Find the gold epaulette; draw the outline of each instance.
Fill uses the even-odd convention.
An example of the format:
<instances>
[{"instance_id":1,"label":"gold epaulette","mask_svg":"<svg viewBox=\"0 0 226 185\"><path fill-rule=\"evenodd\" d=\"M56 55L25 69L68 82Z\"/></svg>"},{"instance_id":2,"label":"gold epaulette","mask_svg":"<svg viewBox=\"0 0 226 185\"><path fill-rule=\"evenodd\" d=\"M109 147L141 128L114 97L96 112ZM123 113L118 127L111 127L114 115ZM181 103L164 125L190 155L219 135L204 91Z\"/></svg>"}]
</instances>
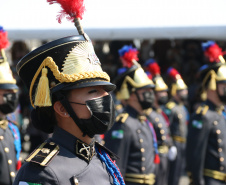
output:
<instances>
[{"instance_id":1,"label":"gold epaulette","mask_svg":"<svg viewBox=\"0 0 226 185\"><path fill-rule=\"evenodd\" d=\"M154 109L150 108L148 109L147 109L143 111L145 115L150 115L153 110Z\"/></svg>"},{"instance_id":2,"label":"gold epaulette","mask_svg":"<svg viewBox=\"0 0 226 185\"><path fill-rule=\"evenodd\" d=\"M205 115L207 112L209 108L209 106L207 105L202 105L198 107L196 111L196 114L200 114Z\"/></svg>"},{"instance_id":3,"label":"gold epaulette","mask_svg":"<svg viewBox=\"0 0 226 185\"><path fill-rule=\"evenodd\" d=\"M171 101L167 103L166 106L168 109L173 109L171 108L175 107L176 103L175 102L171 102Z\"/></svg>"},{"instance_id":4,"label":"gold epaulette","mask_svg":"<svg viewBox=\"0 0 226 185\"><path fill-rule=\"evenodd\" d=\"M44 142L25 159L26 162L30 162L37 163L42 166L47 166L50 162L59 152L59 146L57 145L53 142Z\"/></svg>"},{"instance_id":5,"label":"gold epaulette","mask_svg":"<svg viewBox=\"0 0 226 185\"><path fill-rule=\"evenodd\" d=\"M120 104L119 104L115 106L116 111L117 110L120 110L124 107Z\"/></svg>"},{"instance_id":6,"label":"gold epaulette","mask_svg":"<svg viewBox=\"0 0 226 185\"><path fill-rule=\"evenodd\" d=\"M128 117L130 115L127 113L123 113L119 114L116 118L116 122L117 122L121 121L119 122L124 123Z\"/></svg>"}]
</instances>

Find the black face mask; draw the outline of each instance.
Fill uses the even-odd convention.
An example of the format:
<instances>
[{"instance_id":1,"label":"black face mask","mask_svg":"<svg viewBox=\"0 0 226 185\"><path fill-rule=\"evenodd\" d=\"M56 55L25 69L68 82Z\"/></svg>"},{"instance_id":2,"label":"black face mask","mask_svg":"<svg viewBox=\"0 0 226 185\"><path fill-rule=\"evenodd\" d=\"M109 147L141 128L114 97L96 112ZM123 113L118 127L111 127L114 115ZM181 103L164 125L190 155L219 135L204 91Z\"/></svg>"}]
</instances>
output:
<instances>
[{"instance_id":1,"label":"black face mask","mask_svg":"<svg viewBox=\"0 0 226 185\"><path fill-rule=\"evenodd\" d=\"M219 99L220 99L222 103L226 104L226 88L224 88L224 90L223 95L220 95L218 91L217 91Z\"/></svg>"},{"instance_id":2,"label":"black face mask","mask_svg":"<svg viewBox=\"0 0 226 185\"><path fill-rule=\"evenodd\" d=\"M78 125L85 135L86 134L92 138L96 134L103 134L107 131L110 130L114 123L115 113L114 103L112 98L111 95L108 95L103 97L91 100L86 101L86 104L82 104L75 102L69 102L72 103L83 105L86 105L91 113L91 118L87 119L79 119L80 123L80 125ZM79 126L82 125L81 127Z\"/></svg>"},{"instance_id":3,"label":"black face mask","mask_svg":"<svg viewBox=\"0 0 226 185\"><path fill-rule=\"evenodd\" d=\"M140 104L143 110L147 109L153 106L155 99L155 97L154 92L146 92L142 93L143 97L143 101L141 101L141 100L138 93L136 92L137 97Z\"/></svg>"},{"instance_id":4,"label":"black face mask","mask_svg":"<svg viewBox=\"0 0 226 185\"><path fill-rule=\"evenodd\" d=\"M4 103L0 105L0 110L2 113L6 115L6 114L11 113L17 108L18 104L18 94L16 93L6 93L8 94L3 94L3 99Z\"/></svg>"},{"instance_id":5,"label":"black face mask","mask_svg":"<svg viewBox=\"0 0 226 185\"><path fill-rule=\"evenodd\" d=\"M183 95L179 95L180 98L182 102L187 102L188 98L188 97L187 93L186 96L184 93Z\"/></svg>"},{"instance_id":6,"label":"black face mask","mask_svg":"<svg viewBox=\"0 0 226 185\"><path fill-rule=\"evenodd\" d=\"M162 96L158 98L158 104L161 105L165 105L168 101L168 96Z\"/></svg>"}]
</instances>

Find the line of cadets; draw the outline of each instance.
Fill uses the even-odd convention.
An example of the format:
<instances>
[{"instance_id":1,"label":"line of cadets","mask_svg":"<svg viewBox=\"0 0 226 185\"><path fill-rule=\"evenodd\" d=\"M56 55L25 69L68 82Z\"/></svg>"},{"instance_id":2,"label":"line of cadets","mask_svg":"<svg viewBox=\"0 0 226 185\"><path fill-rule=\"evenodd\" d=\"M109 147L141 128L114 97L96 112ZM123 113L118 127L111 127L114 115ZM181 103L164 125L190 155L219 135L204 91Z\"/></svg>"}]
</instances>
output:
<instances>
[{"instance_id":1,"label":"line of cadets","mask_svg":"<svg viewBox=\"0 0 226 185\"><path fill-rule=\"evenodd\" d=\"M113 127L104 137L104 142L106 146L118 155L120 159L116 161L121 171L127 185L142 184L173 185L178 185L181 176L187 172L190 185L221 185L225 184L226 174L226 163L225 159L226 149L225 107L226 99L226 67L222 50L215 42L211 41L202 44L203 50L206 56L207 64L201 67L199 72L200 94L202 101L197 103L197 110L188 120L190 116L185 105L188 97L188 89L177 69L171 68L167 69L167 74L171 81L169 89L161 76L160 68L156 61L152 59L147 60L143 67L138 63L137 50L131 46L124 46L119 52L123 67L118 70L118 75L114 82L117 86L115 93L115 97L118 116L116 118L116 122ZM168 92L170 88L170 100L168 100Z\"/></svg>"},{"instance_id":2,"label":"line of cadets","mask_svg":"<svg viewBox=\"0 0 226 185\"><path fill-rule=\"evenodd\" d=\"M185 163L185 148L187 128L187 121L188 113L184 105L184 100L186 100L188 94L186 86L177 70L172 68L168 69L168 74L172 79L171 91L172 99L168 102L168 87L161 76L160 68L156 61L150 59L145 63L143 67L138 63L137 49L130 46L125 46L118 51L122 62L123 67L118 70L118 75L114 82L117 87L115 94L116 102L121 102L115 106L122 108L117 110L119 115L116 118L116 122L111 130L105 134L104 139L105 146L118 155L121 159L116 161L127 185L144 184L175 185L179 183L180 177L184 171Z\"/></svg>"}]
</instances>

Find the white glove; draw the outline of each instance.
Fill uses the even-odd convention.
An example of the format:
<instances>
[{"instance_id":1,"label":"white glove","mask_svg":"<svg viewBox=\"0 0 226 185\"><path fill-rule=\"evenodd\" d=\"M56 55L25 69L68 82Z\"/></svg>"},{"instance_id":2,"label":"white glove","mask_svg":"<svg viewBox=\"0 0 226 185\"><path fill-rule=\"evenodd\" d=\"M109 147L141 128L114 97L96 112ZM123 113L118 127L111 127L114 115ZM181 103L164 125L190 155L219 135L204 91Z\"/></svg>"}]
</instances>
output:
<instances>
[{"instance_id":1,"label":"white glove","mask_svg":"<svg viewBox=\"0 0 226 185\"><path fill-rule=\"evenodd\" d=\"M177 153L177 148L175 146L171 146L168 152L168 158L170 161L174 161L176 159Z\"/></svg>"}]
</instances>

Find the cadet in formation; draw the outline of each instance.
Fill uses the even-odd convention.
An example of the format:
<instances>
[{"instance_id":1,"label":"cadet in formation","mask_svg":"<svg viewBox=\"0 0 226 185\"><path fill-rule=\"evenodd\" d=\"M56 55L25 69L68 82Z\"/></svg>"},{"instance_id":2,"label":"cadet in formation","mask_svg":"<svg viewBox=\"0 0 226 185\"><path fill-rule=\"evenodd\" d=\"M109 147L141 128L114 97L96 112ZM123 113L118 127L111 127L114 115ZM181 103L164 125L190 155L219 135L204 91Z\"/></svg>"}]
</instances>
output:
<instances>
[{"instance_id":1,"label":"cadet in formation","mask_svg":"<svg viewBox=\"0 0 226 185\"><path fill-rule=\"evenodd\" d=\"M53 133L52 137L47 140L43 143L31 154L26 158L25 163L17 174L14 185L23 185L27 184L32 185L86 185L90 184L95 185L125 185L124 181L117 166L114 161L116 156L105 147L96 142L94 138L95 134L103 134L111 128L114 122L114 104L111 96L109 92L115 89L115 85L111 84L108 74L102 71L101 64L94 51L92 43L88 36L84 33L79 22L79 17L74 18L80 35L67 37L56 40L46 44L34 50L21 59L17 66L17 72L30 90L30 100L33 107L31 119L35 127L47 133ZM68 1L70 7L72 1ZM74 12L69 15L77 15Z\"/></svg>"},{"instance_id":2,"label":"cadet in formation","mask_svg":"<svg viewBox=\"0 0 226 185\"><path fill-rule=\"evenodd\" d=\"M155 85L154 91L155 93L155 102L152 106L152 107L146 110L145 111L148 117L149 121L153 124L156 134L157 138L158 148L160 159L160 163L156 168L156 185L168 185L169 160L174 160L176 157L177 152L175 146L173 146L172 139L170 134L169 125L169 120L167 116L160 107L163 106L168 102L168 87L165 83L160 74L161 74L159 65L157 63L154 59L148 59L145 63L144 67L148 73L150 71L150 75Z\"/></svg>"},{"instance_id":3,"label":"cadet in formation","mask_svg":"<svg viewBox=\"0 0 226 185\"><path fill-rule=\"evenodd\" d=\"M197 108L196 113L192 117L189 125L187 141L187 154L186 152L187 166L188 174L190 178L190 185L225 185L226 183L225 179L226 175L226 162L225 158L226 154L226 121L225 116L226 94L226 67L225 62L222 56L224 54L217 44L211 41L203 44L205 53L209 59L209 63L201 72L202 87L203 93L207 93L207 98L205 102Z\"/></svg>"},{"instance_id":4,"label":"cadet in formation","mask_svg":"<svg viewBox=\"0 0 226 185\"><path fill-rule=\"evenodd\" d=\"M9 43L7 37L7 33L0 25L0 185L12 185L16 174L21 165L20 157L21 147L20 133L16 123L10 121L7 117L8 114L14 112L17 107L18 103L18 88L16 84L16 80L13 78L11 70L4 51L7 47Z\"/></svg>"},{"instance_id":5,"label":"cadet in formation","mask_svg":"<svg viewBox=\"0 0 226 185\"><path fill-rule=\"evenodd\" d=\"M153 89L155 86L151 80L148 77L142 68L137 62L138 59L137 54L138 53L137 49L127 45L119 50L119 53L124 67L120 68L118 76L115 80L117 87L116 96L119 100L123 100L125 107L122 113L117 116L116 121L113 127L105 136L105 146L109 148L121 158L116 161L121 171L127 185L133 185L146 184L150 185L155 183L155 171L156 163L159 163L159 159L157 146L157 142L154 129L152 123L149 122L143 111L148 108L154 103L154 94Z\"/></svg>"},{"instance_id":6,"label":"cadet in formation","mask_svg":"<svg viewBox=\"0 0 226 185\"><path fill-rule=\"evenodd\" d=\"M186 102L188 95L187 87L178 71L177 70L173 68L169 68L167 72L169 76L172 80L171 87L171 100L166 104L166 108L164 110L168 117L169 117L170 125L170 131L172 138L174 147L175 145L177 149L177 155L175 160L170 161L169 172L169 177L168 184L171 185L178 185L181 176L185 170L185 149L186 145L187 129L187 124L189 115L187 110L184 104Z\"/></svg>"}]
</instances>

